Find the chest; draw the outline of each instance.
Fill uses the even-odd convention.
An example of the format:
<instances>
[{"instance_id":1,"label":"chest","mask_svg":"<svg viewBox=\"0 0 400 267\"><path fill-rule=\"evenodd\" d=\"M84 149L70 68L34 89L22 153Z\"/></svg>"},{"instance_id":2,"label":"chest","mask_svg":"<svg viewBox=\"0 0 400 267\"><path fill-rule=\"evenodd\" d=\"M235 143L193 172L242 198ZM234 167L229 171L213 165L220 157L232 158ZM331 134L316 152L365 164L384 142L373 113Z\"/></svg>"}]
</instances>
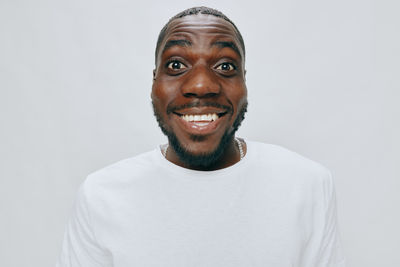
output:
<instances>
[{"instance_id":1,"label":"chest","mask_svg":"<svg viewBox=\"0 0 400 267\"><path fill-rule=\"evenodd\" d=\"M130 194L115 201L110 207L107 223L99 230L101 238L113 255L115 266L235 266L291 266L289 262L297 262L311 233L311 226L310 222L311 210L303 198L299 197L297 193L289 189L284 190L275 186L261 189L256 185L248 185L244 183L234 183L229 186L221 184L213 187L208 186L158 187L143 193Z\"/></svg>"}]
</instances>

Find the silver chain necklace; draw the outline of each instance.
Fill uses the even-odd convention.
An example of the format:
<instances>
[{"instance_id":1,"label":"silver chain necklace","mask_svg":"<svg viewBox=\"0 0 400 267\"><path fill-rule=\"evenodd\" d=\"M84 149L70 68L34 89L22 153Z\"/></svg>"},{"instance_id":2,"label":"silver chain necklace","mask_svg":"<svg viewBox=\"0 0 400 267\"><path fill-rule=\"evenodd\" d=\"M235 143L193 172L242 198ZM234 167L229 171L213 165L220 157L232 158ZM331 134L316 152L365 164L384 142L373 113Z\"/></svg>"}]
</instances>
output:
<instances>
[{"instance_id":1,"label":"silver chain necklace","mask_svg":"<svg viewBox=\"0 0 400 267\"><path fill-rule=\"evenodd\" d=\"M239 139L235 137L235 141L238 147L240 155L240 160L242 160L244 156L244 153L242 143ZM166 158L167 152L169 145L168 143L165 148L165 149L162 150L162 153L165 158Z\"/></svg>"}]
</instances>

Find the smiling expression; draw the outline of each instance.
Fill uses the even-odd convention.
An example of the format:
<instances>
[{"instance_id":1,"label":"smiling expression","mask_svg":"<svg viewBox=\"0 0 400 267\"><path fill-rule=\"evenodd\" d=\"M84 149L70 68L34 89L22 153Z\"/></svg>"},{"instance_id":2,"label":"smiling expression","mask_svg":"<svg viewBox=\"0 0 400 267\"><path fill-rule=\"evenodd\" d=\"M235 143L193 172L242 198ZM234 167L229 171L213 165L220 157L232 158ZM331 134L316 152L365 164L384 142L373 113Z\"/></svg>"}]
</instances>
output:
<instances>
[{"instance_id":1,"label":"smiling expression","mask_svg":"<svg viewBox=\"0 0 400 267\"><path fill-rule=\"evenodd\" d=\"M221 145L222 141L229 145L235 145L232 138L243 117L247 104L247 91L245 83L244 56L243 48L240 44L236 30L228 21L211 15L197 14L173 20L168 27L164 38L161 43L157 57L151 96L155 113L163 132L167 134L171 144L171 134L179 145L188 154L195 156L204 156L213 154Z\"/></svg>"}]
</instances>

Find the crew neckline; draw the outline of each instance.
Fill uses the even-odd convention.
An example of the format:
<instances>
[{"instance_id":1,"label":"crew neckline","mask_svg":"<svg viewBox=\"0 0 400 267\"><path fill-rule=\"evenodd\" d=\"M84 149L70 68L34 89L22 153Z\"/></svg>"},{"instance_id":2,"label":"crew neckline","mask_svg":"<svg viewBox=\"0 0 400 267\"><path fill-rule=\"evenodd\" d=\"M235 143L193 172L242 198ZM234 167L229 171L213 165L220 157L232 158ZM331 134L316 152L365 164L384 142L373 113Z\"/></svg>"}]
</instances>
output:
<instances>
[{"instance_id":1,"label":"crew neckline","mask_svg":"<svg viewBox=\"0 0 400 267\"><path fill-rule=\"evenodd\" d=\"M247 162L253 152L252 143L246 140L244 140L246 144L246 154L241 160L234 164L228 167L216 170L208 171L194 170L182 167L173 163L166 159L162 153L161 145L156 148L156 154L159 159L157 162L165 169L169 171L173 172L178 175L186 175L192 177L217 177L230 175L231 173L241 169L243 165Z\"/></svg>"}]
</instances>

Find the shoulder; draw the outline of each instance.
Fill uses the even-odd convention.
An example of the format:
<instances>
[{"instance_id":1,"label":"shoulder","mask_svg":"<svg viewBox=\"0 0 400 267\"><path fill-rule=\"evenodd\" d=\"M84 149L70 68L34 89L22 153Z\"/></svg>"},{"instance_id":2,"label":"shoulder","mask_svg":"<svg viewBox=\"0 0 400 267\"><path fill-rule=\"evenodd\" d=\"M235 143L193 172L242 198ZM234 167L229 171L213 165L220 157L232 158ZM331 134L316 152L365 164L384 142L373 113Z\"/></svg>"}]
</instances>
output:
<instances>
[{"instance_id":1,"label":"shoulder","mask_svg":"<svg viewBox=\"0 0 400 267\"><path fill-rule=\"evenodd\" d=\"M249 149L253 149L252 153L256 154L252 158L252 160L257 160L263 162L267 162L271 164L278 165L282 165L298 168L309 169L315 171L326 172L328 171L323 165L300 154L278 145L263 143L259 142L249 141L248 144Z\"/></svg>"},{"instance_id":2,"label":"shoulder","mask_svg":"<svg viewBox=\"0 0 400 267\"><path fill-rule=\"evenodd\" d=\"M281 146L272 144L250 141L248 144L248 148L252 150L251 162L257 166L263 166L266 172L273 173L278 175L279 173L291 180L292 183L297 181L301 183L307 182L327 185L331 184L332 180L331 172L325 167L319 163L295 152Z\"/></svg>"},{"instance_id":3,"label":"shoulder","mask_svg":"<svg viewBox=\"0 0 400 267\"><path fill-rule=\"evenodd\" d=\"M122 190L127 187L133 184L142 182L146 179L150 177L149 173L154 173L157 160L159 160L157 153L160 153L156 149L130 158L122 160L89 174L82 185L88 195L94 192L100 192L104 193L108 191Z\"/></svg>"}]
</instances>

